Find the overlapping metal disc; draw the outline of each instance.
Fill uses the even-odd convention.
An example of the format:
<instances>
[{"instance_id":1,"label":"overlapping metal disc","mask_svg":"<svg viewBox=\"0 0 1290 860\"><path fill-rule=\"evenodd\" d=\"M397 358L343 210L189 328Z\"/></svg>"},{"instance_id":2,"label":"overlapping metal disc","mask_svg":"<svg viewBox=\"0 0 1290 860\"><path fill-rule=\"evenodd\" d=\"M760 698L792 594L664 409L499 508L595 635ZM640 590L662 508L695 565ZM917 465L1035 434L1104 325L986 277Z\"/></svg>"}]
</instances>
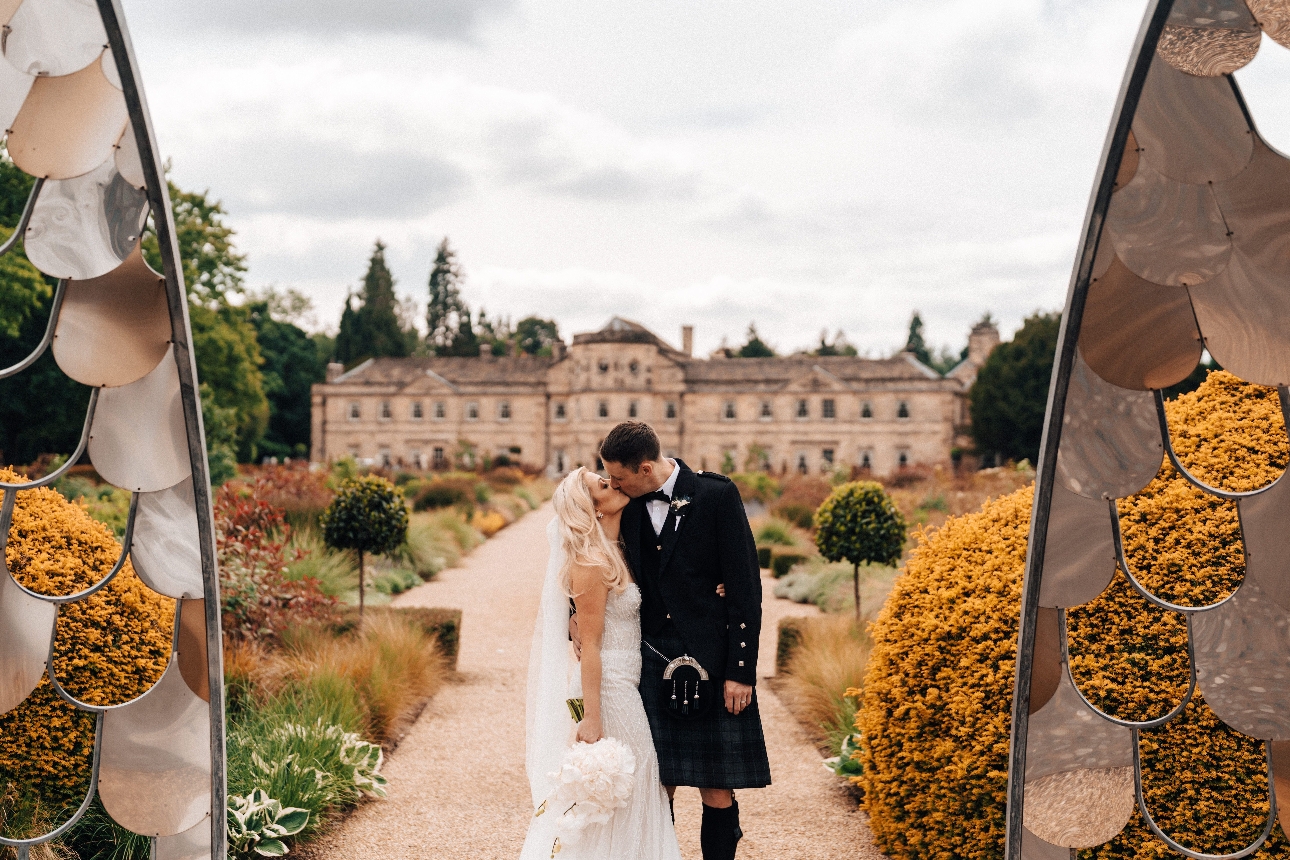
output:
<instances>
[{"instance_id":1,"label":"overlapping metal disc","mask_svg":"<svg viewBox=\"0 0 1290 860\"><path fill-rule=\"evenodd\" d=\"M1052 484L1042 544L1032 534L1030 576L1039 576L1038 617L1034 631L1030 699L1015 702L1016 713L1028 713L1023 776L1014 758L1012 778L1024 777L1022 815L1010 821L1011 849L1036 860L1069 856L1070 849L1095 847L1116 836L1142 799L1134 732L1168 723L1185 712L1181 703L1149 724L1121 722L1093 708L1075 686L1065 665L1062 612L1091 602L1107 587L1125 556L1114 502L1142 491L1167 464L1202 492L1236 502L1246 563L1245 580L1226 598L1208 606L1176 606L1147 591L1136 574L1166 575L1164 571L1125 571L1144 601L1186 617L1195 687L1208 707L1231 729L1268 743L1277 778L1267 789L1290 810L1290 481L1281 479L1241 493L1206 485L1175 458L1161 391L1190 376L1206 351L1227 370L1257 385L1290 387L1290 160L1259 138L1230 74L1255 58L1262 34L1290 45L1290 0L1175 0L1156 44L1131 116L1117 119L1132 127L1122 155L1105 167L1111 196L1103 220L1091 220L1093 258L1076 269L1092 272L1074 310L1078 340L1064 372L1061 412L1055 464L1038 479ZM1262 453L1280 463L1279 449ZM1042 545L1042 563L1032 554Z\"/></svg>"},{"instance_id":2,"label":"overlapping metal disc","mask_svg":"<svg viewBox=\"0 0 1290 860\"><path fill-rule=\"evenodd\" d=\"M37 179L17 247L45 276L61 281L51 317L52 337L8 373L18 375L49 348L63 374L93 388L82 448L103 480L134 493L119 558L95 583L79 583L76 593L52 594L25 588L10 575L4 553L15 498L34 484L19 484L0 511L0 715L28 705L42 681L72 709L98 714L91 786L116 824L154 838L151 856L160 860L214 860L226 856L223 790L214 791L224 758L218 660L207 643L220 640L217 617L208 630L205 597L215 593L209 495L194 493L194 479L206 480L200 432L190 432L185 416L200 414L191 363L180 367L176 355L190 363L192 338L183 314L171 310L186 299L182 279L168 282L145 262L140 243L151 206L155 219L170 219L164 177L159 175L139 75L120 18L120 5L89 0L0 0L0 125L8 155L19 169ZM176 600L175 630L168 668L151 689L129 702L123 690L102 689L100 680L66 657L66 639L82 629L74 619L130 566L155 595ZM122 630L97 645L109 661L135 631ZM24 834L42 845L59 832ZM163 246L168 270L180 268ZM87 809L87 803L66 822L70 827Z\"/></svg>"}]
</instances>

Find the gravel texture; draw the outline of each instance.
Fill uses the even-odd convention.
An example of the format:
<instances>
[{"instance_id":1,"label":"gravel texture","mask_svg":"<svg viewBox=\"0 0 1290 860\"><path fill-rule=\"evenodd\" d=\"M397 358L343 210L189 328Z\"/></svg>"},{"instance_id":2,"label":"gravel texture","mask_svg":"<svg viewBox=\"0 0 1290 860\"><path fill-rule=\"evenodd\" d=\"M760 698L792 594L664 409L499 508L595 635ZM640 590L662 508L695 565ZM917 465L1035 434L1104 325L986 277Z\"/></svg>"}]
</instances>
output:
<instances>
[{"instance_id":1,"label":"gravel texture","mask_svg":"<svg viewBox=\"0 0 1290 860\"><path fill-rule=\"evenodd\" d=\"M547 557L545 530L552 513L549 503L478 547L460 566L397 598L394 605L462 608L463 620L458 679L443 687L385 763L390 798L363 805L321 841L292 854L311 860L435 858L441 860L512 860L519 855L531 811L524 765L524 712L528 654ZM761 686L761 706L774 782L770 788L739 792L744 838L740 843L739 860L882 860L872 841L865 816L821 763L820 755L768 685ZM773 673L777 619L787 614L810 614L814 609L773 598L767 579L760 666L764 677ZM699 860L700 805L697 790L682 788L676 796L677 823L683 856Z\"/></svg>"}]
</instances>

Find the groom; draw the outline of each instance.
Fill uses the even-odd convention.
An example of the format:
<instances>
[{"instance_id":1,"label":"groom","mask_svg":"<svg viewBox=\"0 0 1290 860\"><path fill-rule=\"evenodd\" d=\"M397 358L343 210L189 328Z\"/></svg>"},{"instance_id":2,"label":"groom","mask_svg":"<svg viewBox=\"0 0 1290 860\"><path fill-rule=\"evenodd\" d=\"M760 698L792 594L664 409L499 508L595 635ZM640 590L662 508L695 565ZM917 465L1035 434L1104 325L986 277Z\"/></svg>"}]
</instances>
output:
<instances>
[{"instance_id":1,"label":"groom","mask_svg":"<svg viewBox=\"0 0 1290 860\"><path fill-rule=\"evenodd\" d=\"M661 458L659 438L647 423L630 421L616 425L601 444L600 456L613 486L633 499L623 511L621 530L629 562L643 595L641 611L643 668L640 689L658 756L661 780L672 797L676 786L698 787L703 803L701 842L704 860L733 860L742 831L733 790L769 786L770 772L755 690L762 593L755 543L737 487L725 476L710 472L695 472L678 459ZM670 660L689 654L708 672L718 701L697 719L679 720L664 710L664 671Z\"/></svg>"}]
</instances>

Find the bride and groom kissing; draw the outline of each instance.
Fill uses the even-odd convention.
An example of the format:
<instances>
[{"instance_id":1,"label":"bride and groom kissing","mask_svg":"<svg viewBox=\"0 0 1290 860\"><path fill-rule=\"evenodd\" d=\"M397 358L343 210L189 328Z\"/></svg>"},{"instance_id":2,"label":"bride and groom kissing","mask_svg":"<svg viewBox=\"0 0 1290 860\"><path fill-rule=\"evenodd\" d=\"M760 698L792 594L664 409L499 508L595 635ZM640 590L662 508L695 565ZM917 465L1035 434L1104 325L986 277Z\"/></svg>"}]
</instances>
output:
<instances>
[{"instance_id":1,"label":"bride and groom kissing","mask_svg":"<svg viewBox=\"0 0 1290 860\"><path fill-rule=\"evenodd\" d=\"M724 475L691 469L678 459L662 458L659 439L648 423L624 422L608 433L599 450L607 478L580 467L562 481L552 499L557 516L547 528L551 551L530 660L525 759L535 808L520 860L525 860L662 860L680 860L671 798L677 785L699 788L703 806L701 841L704 860L733 860L742 833L734 790L768 786L770 773L755 691L757 650L761 621L761 582L754 541L737 488Z\"/></svg>"}]
</instances>

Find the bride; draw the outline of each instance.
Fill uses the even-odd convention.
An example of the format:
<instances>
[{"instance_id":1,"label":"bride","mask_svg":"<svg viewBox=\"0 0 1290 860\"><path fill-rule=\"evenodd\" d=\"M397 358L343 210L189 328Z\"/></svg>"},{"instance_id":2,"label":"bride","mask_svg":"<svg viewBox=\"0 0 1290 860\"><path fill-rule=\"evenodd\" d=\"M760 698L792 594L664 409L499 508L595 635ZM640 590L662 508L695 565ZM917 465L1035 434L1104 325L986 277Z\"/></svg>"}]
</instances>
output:
<instances>
[{"instance_id":1,"label":"bride","mask_svg":"<svg viewBox=\"0 0 1290 860\"><path fill-rule=\"evenodd\" d=\"M591 824L576 843L560 846L559 860L680 860L679 849L649 727L638 688L642 663L640 647L640 590L632 579L618 543L621 512L630 499L597 475L581 467L563 479L552 499L557 516L547 529L551 552L530 659L525 760L535 809L520 860L551 860L561 810L543 811L542 804L556 788L552 777L572 743L593 743L606 736L625 743L635 755L636 765L630 801L603 824ZM581 661L574 660L568 634L570 598L576 603L581 642ZM575 726L565 700L580 694L585 708L583 720Z\"/></svg>"}]
</instances>

